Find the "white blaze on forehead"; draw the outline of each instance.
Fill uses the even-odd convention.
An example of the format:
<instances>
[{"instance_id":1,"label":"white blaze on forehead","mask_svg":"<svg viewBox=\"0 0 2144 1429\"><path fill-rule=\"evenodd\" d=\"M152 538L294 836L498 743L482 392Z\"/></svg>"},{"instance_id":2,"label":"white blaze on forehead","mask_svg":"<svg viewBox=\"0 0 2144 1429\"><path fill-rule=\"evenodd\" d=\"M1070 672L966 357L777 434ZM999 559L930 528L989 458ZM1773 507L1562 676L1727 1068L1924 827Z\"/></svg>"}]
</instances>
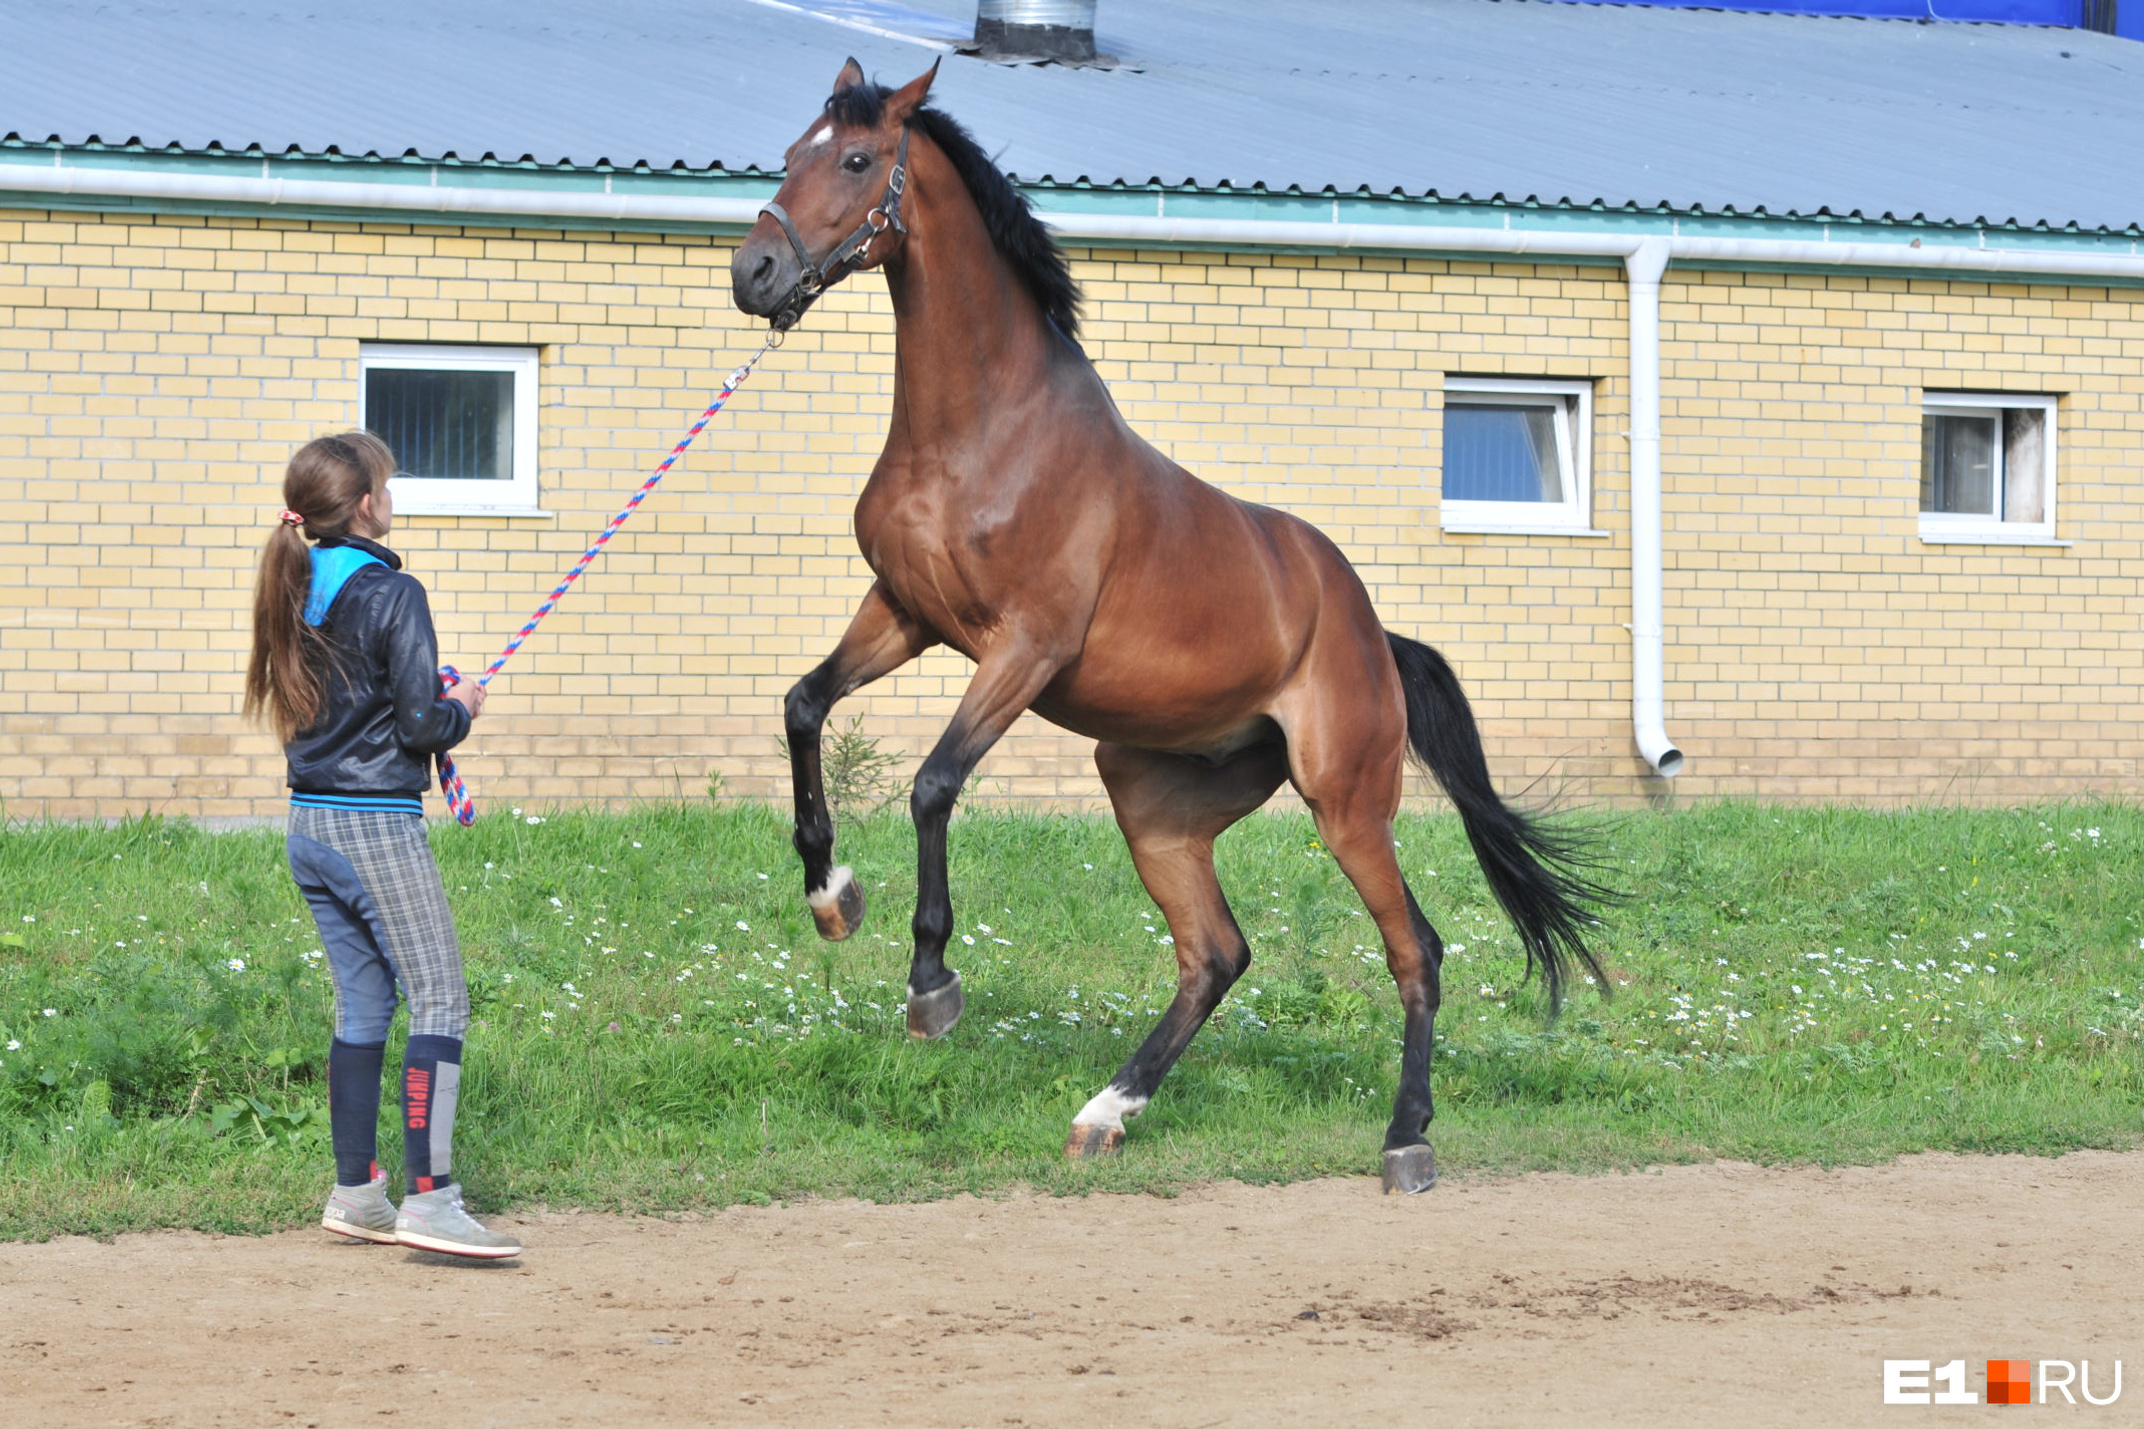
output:
<instances>
[{"instance_id":1,"label":"white blaze on forehead","mask_svg":"<svg viewBox=\"0 0 2144 1429\"><path fill-rule=\"evenodd\" d=\"M814 147L827 143L834 133L832 125L827 124L810 137L809 144Z\"/></svg>"}]
</instances>

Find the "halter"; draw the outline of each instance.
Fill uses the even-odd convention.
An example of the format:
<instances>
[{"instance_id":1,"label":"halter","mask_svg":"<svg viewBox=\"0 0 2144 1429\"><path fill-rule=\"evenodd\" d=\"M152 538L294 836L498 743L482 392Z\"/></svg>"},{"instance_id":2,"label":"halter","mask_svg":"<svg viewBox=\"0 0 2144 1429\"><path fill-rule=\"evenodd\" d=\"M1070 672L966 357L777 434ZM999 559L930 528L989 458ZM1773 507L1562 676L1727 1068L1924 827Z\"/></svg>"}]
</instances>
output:
<instances>
[{"instance_id":1,"label":"halter","mask_svg":"<svg viewBox=\"0 0 2144 1429\"><path fill-rule=\"evenodd\" d=\"M787 332L824 291L863 266L868 259L872 241L888 229L905 234L907 230L900 216L900 204L906 188L906 162L910 130L905 124L883 196L854 231L819 262L813 261L789 215L777 201L768 201L759 212L773 217L784 231L801 264L800 275L770 320L774 332Z\"/></svg>"}]
</instances>

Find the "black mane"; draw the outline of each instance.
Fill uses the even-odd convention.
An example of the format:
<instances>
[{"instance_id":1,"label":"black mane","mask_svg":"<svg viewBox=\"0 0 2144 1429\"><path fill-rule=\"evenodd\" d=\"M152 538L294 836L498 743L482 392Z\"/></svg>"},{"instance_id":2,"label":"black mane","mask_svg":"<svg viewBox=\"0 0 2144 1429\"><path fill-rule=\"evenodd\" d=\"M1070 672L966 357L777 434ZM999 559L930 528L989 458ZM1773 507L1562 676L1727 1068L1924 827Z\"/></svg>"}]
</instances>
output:
<instances>
[{"instance_id":1,"label":"black mane","mask_svg":"<svg viewBox=\"0 0 2144 1429\"><path fill-rule=\"evenodd\" d=\"M995 246L1012 266L1050 320L1068 339L1076 337L1080 294L1063 254L1024 196L996 166L963 126L946 114L925 105L915 111L910 122L946 154L963 181ZM826 101L826 114L844 126L875 127L883 120L884 104L894 91L882 86L866 84L839 89Z\"/></svg>"}]
</instances>

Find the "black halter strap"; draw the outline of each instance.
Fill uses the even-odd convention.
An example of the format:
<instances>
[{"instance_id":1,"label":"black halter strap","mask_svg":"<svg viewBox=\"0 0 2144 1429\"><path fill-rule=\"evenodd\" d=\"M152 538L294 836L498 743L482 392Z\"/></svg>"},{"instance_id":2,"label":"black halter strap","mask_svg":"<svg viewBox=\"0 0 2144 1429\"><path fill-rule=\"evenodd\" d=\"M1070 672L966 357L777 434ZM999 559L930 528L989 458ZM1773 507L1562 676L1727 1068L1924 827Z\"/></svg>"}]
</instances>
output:
<instances>
[{"instance_id":1,"label":"black halter strap","mask_svg":"<svg viewBox=\"0 0 2144 1429\"><path fill-rule=\"evenodd\" d=\"M759 210L778 221L802 265L797 281L769 321L776 332L787 332L823 292L862 266L868 259L872 241L889 228L902 234L907 231L899 210L906 186L906 163L910 130L905 124L883 196L854 231L820 261L812 260L791 218L779 203L771 200Z\"/></svg>"}]
</instances>

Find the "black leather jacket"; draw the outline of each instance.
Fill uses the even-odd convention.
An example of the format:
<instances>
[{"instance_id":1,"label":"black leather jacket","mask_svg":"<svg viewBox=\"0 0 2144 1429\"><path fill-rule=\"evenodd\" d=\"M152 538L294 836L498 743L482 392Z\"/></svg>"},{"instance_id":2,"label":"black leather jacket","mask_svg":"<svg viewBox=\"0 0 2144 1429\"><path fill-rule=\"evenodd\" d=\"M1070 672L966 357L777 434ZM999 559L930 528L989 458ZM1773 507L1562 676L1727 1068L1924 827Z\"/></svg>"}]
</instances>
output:
<instances>
[{"instance_id":1,"label":"black leather jacket","mask_svg":"<svg viewBox=\"0 0 2144 1429\"><path fill-rule=\"evenodd\" d=\"M286 746L289 787L303 793L422 796L430 781L429 758L460 743L468 734L472 717L462 704L444 697L439 677L436 638L424 589L417 579L400 571L401 560L387 548L353 535L342 542L378 557L385 565L366 565L351 575L334 598L321 628L332 654L322 717Z\"/></svg>"}]
</instances>

